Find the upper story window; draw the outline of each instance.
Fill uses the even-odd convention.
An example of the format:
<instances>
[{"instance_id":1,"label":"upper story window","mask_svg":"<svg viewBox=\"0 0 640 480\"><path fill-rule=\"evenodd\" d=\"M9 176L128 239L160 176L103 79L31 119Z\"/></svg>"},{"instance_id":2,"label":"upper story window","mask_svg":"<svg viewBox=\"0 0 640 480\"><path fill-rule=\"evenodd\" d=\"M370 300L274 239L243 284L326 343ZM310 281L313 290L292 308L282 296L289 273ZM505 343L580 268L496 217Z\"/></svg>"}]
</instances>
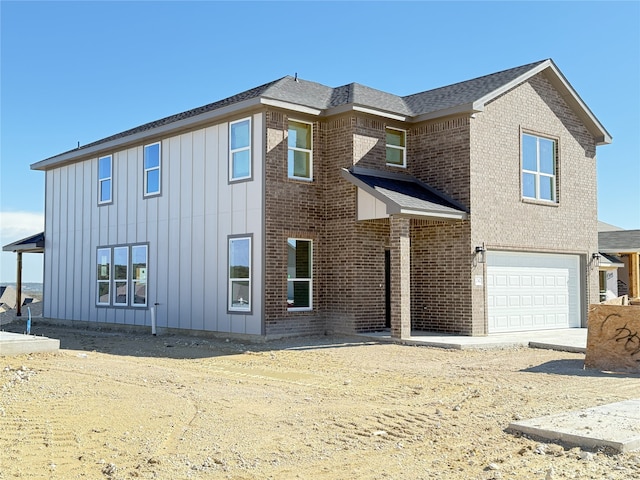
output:
<instances>
[{"instance_id":1,"label":"upper story window","mask_svg":"<svg viewBox=\"0 0 640 480\"><path fill-rule=\"evenodd\" d=\"M229 254L228 259L229 264L228 277L228 310L231 312L250 312L252 307L251 300L251 236L244 236L242 237L230 237L228 241Z\"/></svg>"},{"instance_id":2,"label":"upper story window","mask_svg":"<svg viewBox=\"0 0 640 480\"><path fill-rule=\"evenodd\" d=\"M107 155L109 156L100 157L98 161L98 204L104 204L112 202L112 155Z\"/></svg>"},{"instance_id":3,"label":"upper story window","mask_svg":"<svg viewBox=\"0 0 640 480\"><path fill-rule=\"evenodd\" d=\"M386 161L387 165L391 166L406 167L406 131L392 128L386 128Z\"/></svg>"},{"instance_id":4,"label":"upper story window","mask_svg":"<svg viewBox=\"0 0 640 480\"><path fill-rule=\"evenodd\" d=\"M557 177L557 148L556 141L551 139L528 134L522 134L522 196L525 198L553 202L557 201L556 191Z\"/></svg>"},{"instance_id":5,"label":"upper story window","mask_svg":"<svg viewBox=\"0 0 640 480\"><path fill-rule=\"evenodd\" d=\"M288 177L293 179L312 180L312 173L313 169L312 160L312 124L304 122L294 121L290 120L288 130Z\"/></svg>"},{"instance_id":6,"label":"upper story window","mask_svg":"<svg viewBox=\"0 0 640 480\"><path fill-rule=\"evenodd\" d=\"M229 142L230 147L229 158L229 180L232 181L247 179L251 178L251 120L248 118L230 123L229 134L230 135Z\"/></svg>"},{"instance_id":7,"label":"upper story window","mask_svg":"<svg viewBox=\"0 0 640 480\"><path fill-rule=\"evenodd\" d=\"M287 300L288 310L312 310L312 240L289 238L288 243L287 294Z\"/></svg>"},{"instance_id":8,"label":"upper story window","mask_svg":"<svg viewBox=\"0 0 640 480\"><path fill-rule=\"evenodd\" d=\"M160 194L161 176L161 147L160 142L144 146L144 196L148 196Z\"/></svg>"}]
</instances>

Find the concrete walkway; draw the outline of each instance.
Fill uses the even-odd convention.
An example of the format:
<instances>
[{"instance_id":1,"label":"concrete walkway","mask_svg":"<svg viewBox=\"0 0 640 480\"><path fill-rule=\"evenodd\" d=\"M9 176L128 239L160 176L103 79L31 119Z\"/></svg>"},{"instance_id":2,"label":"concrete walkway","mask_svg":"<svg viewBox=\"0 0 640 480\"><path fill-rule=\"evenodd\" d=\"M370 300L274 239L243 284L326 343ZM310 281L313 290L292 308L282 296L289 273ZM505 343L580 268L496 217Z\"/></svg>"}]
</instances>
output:
<instances>
[{"instance_id":1,"label":"concrete walkway","mask_svg":"<svg viewBox=\"0 0 640 480\"><path fill-rule=\"evenodd\" d=\"M54 352L59 350L60 344L60 340L56 339L51 339L46 337L12 333L6 332L0 332L0 356L10 356L23 354L47 352Z\"/></svg>"},{"instance_id":2,"label":"concrete walkway","mask_svg":"<svg viewBox=\"0 0 640 480\"><path fill-rule=\"evenodd\" d=\"M586 352L587 328L571 328L569 329L562 329L499 334L480 337L450 335L438 333L420 332L413 332L410 337L403 339L392 338L389 331L360 334L360 336L378 340L411 345L426 346L453 349L489 349L523 347L541 348L580 353Z\"/></svg>"}]
</instances>

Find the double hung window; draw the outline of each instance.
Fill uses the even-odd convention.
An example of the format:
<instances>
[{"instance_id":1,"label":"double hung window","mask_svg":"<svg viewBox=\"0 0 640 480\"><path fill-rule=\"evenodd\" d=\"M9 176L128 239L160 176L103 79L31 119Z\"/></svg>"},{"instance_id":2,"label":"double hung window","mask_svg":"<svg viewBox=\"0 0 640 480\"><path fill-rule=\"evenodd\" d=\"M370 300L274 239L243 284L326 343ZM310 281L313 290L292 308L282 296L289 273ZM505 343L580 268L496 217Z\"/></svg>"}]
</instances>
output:
<instances>
[{"instance_id":1,"label":"double hung window","mask_svg":"<svg viewBox=\"0 0 640 480\"><path fill-rule=\"evenodd\" d=\"M145 197L160 194L161 180L161 147L160 143L155 143L153 144L144 146L143 158L144 166L144 184L143 189Z\"/></svg>"},{"instance_id":2,"label":"double hung window","mask_svg":"<svg viewBox=\"0 0 640 480\"><path fill-rule=\"evenodd\" d=\"M138 244L110 247L98 247L97 252L97 294L96 305L101 306L132 307L147 307L147 280L148 246Z\"/></svg>"},{"instance_id":3,"label":"double hung window","mask_svg":"<svg viewBox=\"0 0 640 480\"><path fill-rule=\"evenodd\" d=\"M522 134L522 195L524 198L552 202L557 202L556 188L557 178L557 148L556 141L551 139L529 134Z\"/></svg>"},{"instance_id":4,"label":"double hung window","mask_svg":"<svg viewBox=\"0 0 640 480\"><path fill-rule=\"evenodd\" d=\"M98 161L98 204L104 204L112 202L112 155L107 155L109 156L100 157Z\"/></svg>"},{"instance_id":5,"label":"double hung window","mask_svg":"<svg viewBox=\"0 0 640 480\"><path fill-rule=\"evenodd\" d=\"M229 157L229 180L232 181L247 179L251 178L251 120L248 118L239 121L231 122L229 129L229 144L230 148Z\"/></svg>"},{"instance_id":6,"label":"double hung window","mask_svg":"<svg viewBox=\"0 0 640 480\"><path fill-rule=\"evenodd\" d=\"M406 131L392 128L386 128L386 162L388 166L406 167Z\"/></svg>"},{"instance_id":7,"label":"double hung window","mask_svg":"<svg viewBox=\"0 0 640 480\"><path fill-rule=\"evenodd\" d=\"M288 128L288 177L293 179L308 180L313 180L312 143L312 124L304 122L294 121L290 120Z\"/></svg>"},{"instance_id":8,"label":"double hung window","mask_svg":"<svg viewBox=\"0 0 640 480\"><path fill-rule=\"evenodd\" d=\"M292 238L288 238L288 242L287 295L287 304L289 310L312 310L312 241Z\"/></svg>"},{"instance_id":9,"label":"double hung window","mask_svg":"<svg viewBox=\"0 0 640 480\"><path fill-rule=\"evenodd\" d=\"M240 237L230 237L228 240L228 263L229 267L228 274L228 310L231 312L250 312L252 307L251 298L251 236L244 236Z\"/></svg>"}]
</instances>

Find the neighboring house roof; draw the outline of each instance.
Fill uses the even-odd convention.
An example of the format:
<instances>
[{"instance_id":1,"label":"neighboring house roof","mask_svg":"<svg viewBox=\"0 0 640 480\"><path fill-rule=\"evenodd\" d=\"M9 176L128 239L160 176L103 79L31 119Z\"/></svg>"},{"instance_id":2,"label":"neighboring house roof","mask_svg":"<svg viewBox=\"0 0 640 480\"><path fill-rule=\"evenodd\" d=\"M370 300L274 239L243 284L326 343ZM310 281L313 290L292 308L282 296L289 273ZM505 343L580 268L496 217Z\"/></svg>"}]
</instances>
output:
<instances>
[{"instance_id":1,"label":"neighboring house roof","mask_svg":"<svg viewBox=\"0 0 640 480\"><path fill-rule=\"evenodd\" d=\"M590 131L598 144L611 143L611 137L551 60L547 59L447 86L403 97L371 88L357 83L353 83L335 88L289 76L284 77L216 102L139 126L32 164L31 169L46 170L117 148L137 143L172 132L193 128L221 116L240 112L263 105L279 107L319 116L333 115L346 111L360 111L408 122L418 122L455 114L481 112L487 103L542 71Z\"/></svg>"},{"instance_id":2,"label":"neighboring house roof","mask_svg":"<svg viewBox=\"0 0 640 480\"><path fill-rule=\"evenodd\" d=\"M412 176L362 168L353 167L349 170L343 168L342 173L344 178L387 205L387 214L399 214L443 220L450 219L467 219L467 212L463 207L436 190Z\"/></svg>"},{"instance_id":3,"label":"neighboring house roof","mask_svg":"<svg viewBox=\"0 0 640 480\"><path fill-rule=\"evenodd\" d=\"M16 252L31 252L40 253L44 252L44 231L35 235L30 236L7 245L3 246L3 251Z\"/></svg>"},{"instance_id":4,"label":"neighboring house roof","mask_svg":"<svg viewBox=\"0 0 640 480\"><path fill-rule=\"evenodd\" d=\"M624 230L623 228L619 227L600 221L598 221L598 232L616 231L620 231Z\"/></svg>"},{"instance_id":5,"label":"neighboring house roof","mask_svg":"<svg viewBox=\"0 0 640 480\"><path fill-rule=\"evenodd\" d=\"M620 258L615 255L607 254L600 252L601 257L599 263L599 267L605 269L611 269L620 268L624 267L624 262Z\"/></svg>"},{"instance_id":6,"label":"neighboring house roof","mask_svg":"<svg viewBox=\"0 0 640 480\"><path fill-rule=\"evenodd\" d=\"M623 230L619 231L598 232L598 251L605 253L613 253L615 254L640 252L640 230Z\"/></svg>"}]
</instances>

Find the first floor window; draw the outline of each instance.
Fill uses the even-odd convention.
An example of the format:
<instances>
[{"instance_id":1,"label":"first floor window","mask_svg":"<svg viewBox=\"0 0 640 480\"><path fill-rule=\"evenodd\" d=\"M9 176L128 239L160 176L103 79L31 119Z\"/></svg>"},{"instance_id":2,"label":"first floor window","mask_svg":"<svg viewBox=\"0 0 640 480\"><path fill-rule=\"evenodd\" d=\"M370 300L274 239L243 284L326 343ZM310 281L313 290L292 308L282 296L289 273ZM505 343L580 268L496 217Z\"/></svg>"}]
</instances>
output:
<instances>
[{"instance_id":1,"label":"first floor window","mask_svg":"<svg viewBox=\"0 0 640 480\"><path fill-rule=\"evenodd\" d=\"M99 248L97 251L97 305L109 305L110 303L111 267L111 249L107 248Z\"/></svg>"},{"instance_id":2,"label":"first floor window","mask_svg":"<svg viewBox=\"0 0 640 480\"><path fill-rule=\"evenodd\" d=\"M303 122L293 121L289 121L288 132L288 177L293 179L312 180L312 124Z\"/></svg>"},{"instance_id":3,"label":"first floor window","mask_svg":"<svg viewBox=\"0 0 640 480\"><path fill-rule=\"evenodd\" d=\"M528 134L522 134L522 196L525 198L552 202L556 202L556 171L557 157L556 141L551 139Z\"/></svg>"},{"instance_id":4,"label":"first floor window","mask_svg":"<svg viewBox=\"0 0 640 480\"><path fill-rule=\"evenodd\" d=\"M110 247L98 247L97 252L97 297L96 304L100 306L135 307L147 307L147 279L148 245L125 245Z\"/></svg>"},{"instance_id":5,"label":"first floor window","mask_svg":"<svg viewBox=\"0 0 640 480\"><path fill-rule=\"evenodd\" d=\"M161 177L161 148L160 143L156 143L145 146L143 153L144 173L143 177L144 183L144 196L156 195L160 193Z\"/></svg>"},{"instance_id":6,"label":"first floor window","mask_svg":"<svg viewBox=\"0 0 640 480\"><path fill-rule=\"evenodd\" d=\"M406 167L406 131L397 129L386 128L386 163L391 166Z\"/></svg>"},{"instance_id":7,"label":"first floor window","mask_svg":"<svg viewBox=\"0 0 640 480\"><path fill-rule=\"evenodd\" d=\"M229 168L229 180L232 181L251 178L251 120L248 118L230 123L230 148L229 157L230 161Z\"/></svg>"},{"instance_id":8,"label":"first floor window","mask_svg":"<svg viewBox=\"0 0 640 480\"><path fill-rule=\"evenodd\" d=\"M112 156L109 155L104 157L99 158L98 163L98 203L101 204L112 202Z\"/></svg>"},{"instance_id":9,"label":"first floor window","mask_svg":"<svg viewBox=\"0 0 640 480\"><path fill-rule=\"evenodd\" d=\"M228 274L228 310L246 312L251 310L251 236L244 236L242 237L233 237L229 238L229 244L228 263L229 267Z\"/></svg>"},{"instance_id":10,"label":"first floor window","mask_svg":"<svg viewBox=\"0 0 640 480\"><path fill-rule=\"evenodd\" d=\"M310 310L312 307L312 241L309 240L289 238L288 240L287 295L287 305L289 310Z\"/></svg>"}]
</instances>

